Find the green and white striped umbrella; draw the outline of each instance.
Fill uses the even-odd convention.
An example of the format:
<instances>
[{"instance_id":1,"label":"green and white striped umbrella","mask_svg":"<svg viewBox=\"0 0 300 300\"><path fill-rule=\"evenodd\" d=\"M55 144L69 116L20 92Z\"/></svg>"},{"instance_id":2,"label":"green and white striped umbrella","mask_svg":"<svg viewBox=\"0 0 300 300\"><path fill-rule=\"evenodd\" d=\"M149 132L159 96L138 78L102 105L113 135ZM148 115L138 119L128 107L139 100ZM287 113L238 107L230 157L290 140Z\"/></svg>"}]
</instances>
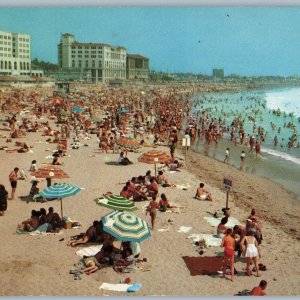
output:
<instances>
[{"instance_id":1,"label":"green and white striped umbrella","mask_svg":"<svg viewBox=\"0 0 300 300\"><path fill-rule=\"evenodd\" d=\"M139 243L145 240L151 236L151 231L149 226L146 221L131 213L127 212L120 212L116 211L102 217L101 219L103 223L103 230L118 240L123 241L137 242Z\"/></svg>"},{"instance_id":2,"label":"green and white striped umbrella","mask_svg":"<svg viewBox=\"0 0 300 300\"><path fill-rule=\"evenodd\" d=\"M106 196L98 198L94 200L98 205L109 208L114 210L125 211L133 211L139 209L135 206L134 202L126 198L119 195L113 195L109 196Z\"/></svg>"}]
</instances>

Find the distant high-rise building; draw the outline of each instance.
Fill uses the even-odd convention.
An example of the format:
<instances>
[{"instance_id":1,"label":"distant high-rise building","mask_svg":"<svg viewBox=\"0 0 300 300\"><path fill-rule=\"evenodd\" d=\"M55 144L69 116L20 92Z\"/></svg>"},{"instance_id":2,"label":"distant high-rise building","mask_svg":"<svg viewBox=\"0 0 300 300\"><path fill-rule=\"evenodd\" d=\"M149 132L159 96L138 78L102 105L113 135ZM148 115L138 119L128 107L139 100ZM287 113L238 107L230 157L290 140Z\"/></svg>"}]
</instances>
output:
<instances>
[{"instance_id":1,"label":"distant high-rise building","mask_svg":"<svg viewBox=\"0 0 300 300\"><path fill-rule=\"evenodd\" d=\"M213 77L222 79L223 77L224 79L224 69L213 69Z\"/></svg>"},{"instance_id":2,"label":"distant high-rise building","mask_svg":"<svg viewBox=\"0 0 300 300\"><path fill-rule=\"evenodd\" d=\"M31 74L31 56L30 35L26 34L0 31L0 75L8 75L17 76L22 75L27 76Z\"/></svg>"},{"instance_id":3,"label":"distant high-rise building","mask_svg":"<svg viewBox=\"0 0 300 300\"><path fill-rule=\"evenodd\" d=\"M113 79L119 79L123 80L126 79L126 48L120 46L116 47L107 44L97 43L81 43L76 41L74 35L67 33L61 35L61 39L58 45L58 64L60 68L67 70L78 69L87 74L89 73L93 82L107 82Z\"/></svg>"},{"instance_id":4,"label":"distant high-rise building","mask_svg":"<svg viewBox=\"0 0 300 300\"><path fill-rule=\"evenodd\" d=\"M127 66L126 67L127 79L131 79L129 80L135 79L144 80L148 80L149 74L149 59L143 56L136 54L127 54L127 58L126 62Z\"/></svg>"}]
</instances>

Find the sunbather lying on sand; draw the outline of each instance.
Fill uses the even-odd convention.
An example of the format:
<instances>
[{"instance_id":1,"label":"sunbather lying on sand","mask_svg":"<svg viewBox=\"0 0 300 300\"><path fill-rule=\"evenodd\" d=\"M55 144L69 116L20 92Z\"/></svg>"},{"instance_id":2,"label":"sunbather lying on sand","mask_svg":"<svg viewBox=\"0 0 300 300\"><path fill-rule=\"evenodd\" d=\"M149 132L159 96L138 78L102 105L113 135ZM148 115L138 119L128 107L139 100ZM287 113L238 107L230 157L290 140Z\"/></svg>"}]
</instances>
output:
<instances>
[{"instance_id":1,"label":"sunbather lying on sand","mask_svg":"<svg viewBox=\"0 0 300 300\"><path fill-rule=\"evenodd\" d=\"M84 234L83 233L79 239L73 239L70 241L69 241L67 245L73 247L80 244L85 244L89 242L103 242L103 225L101 221L94 221L92 226L90 226Z\"/></svg>"}]
</instances>

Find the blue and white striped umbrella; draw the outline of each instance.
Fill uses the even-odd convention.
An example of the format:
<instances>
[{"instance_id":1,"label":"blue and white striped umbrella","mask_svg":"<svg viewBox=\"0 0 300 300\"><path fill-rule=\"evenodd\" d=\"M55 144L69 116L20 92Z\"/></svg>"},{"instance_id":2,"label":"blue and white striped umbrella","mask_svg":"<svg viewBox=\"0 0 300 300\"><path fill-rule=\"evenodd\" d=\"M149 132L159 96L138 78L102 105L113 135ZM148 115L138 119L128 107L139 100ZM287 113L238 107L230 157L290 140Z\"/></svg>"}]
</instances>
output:
<instances>
[{"instance_id":1,"label":"blue and white striped umbrella","mask_svg":"<svg viewBox=\"0 0 300 300\"><path fill-rule=\"evenodd\" d=\"M120 212L116 211L102 217L101 219L103 223L103 230L118 240L122 241L141 242L145 240L151 236L151 231L149 226L146 221L131 213L127 212Z\"/></svg>"},{"instance_id":2,"label":"blue and white striped umbrella","mask_svg":"<svg viewBox=\"0 0 300 300\"><path fill-rule=\"evenodd\" d=\"M56 184L48 187L39 193L39 196L46 198L52 199L57 198L64 198L76 195L77 194L81 191L81 188L72 184L68 183L62 183L60 184Z\"/></svg>"},{"instance_id":3,"label":"blue and white striped umbrella","mask_svg":"<svg viewBox=\"0 0 300 300\"><path fill-rule=\"evenodd\" d=\"M68 183L60 183L62 184L58 184L50 186L46 188L37 195L34 197L41 197L51 199L60 198L61 200L61 217L63 218L62 198L73 196L77 194L81 191L81 188L72 184Z\"/></svg>"}]
</instances>

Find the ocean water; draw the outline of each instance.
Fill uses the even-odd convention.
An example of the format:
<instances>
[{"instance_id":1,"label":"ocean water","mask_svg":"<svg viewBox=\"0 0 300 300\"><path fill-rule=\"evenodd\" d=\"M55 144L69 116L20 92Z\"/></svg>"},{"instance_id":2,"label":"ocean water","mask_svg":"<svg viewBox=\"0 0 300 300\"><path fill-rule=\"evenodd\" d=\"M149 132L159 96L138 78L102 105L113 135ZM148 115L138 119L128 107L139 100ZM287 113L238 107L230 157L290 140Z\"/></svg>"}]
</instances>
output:
<instances>
[{"instance_id":1,"label":"ocean water","mask_svg":"<svg viewBox=\"0 0 300 300\"><path fill-rule=\"evenodd\" d=\"M250 135L257 136L257 129L253 131L253 126L262 127L266 133L265 140L261 145L261 153L258 157L253 153L249 153L249 147L242 145L235 146L230 140L230 134L226 133L216 149L213 142L208 150L206 146L204 137L197 138L196 142L192 147L194 151L203 153L223 162L226 148L229 147L231 155L229 163L236 167L240 167L240 154L243 149L246 154L246 159L243 171L268 178L280 184L297 195L300 201L300 148L297 147L300 140L300 97L300 88L292 88L290 89L281 89L262 91L256 91L233 93L215 93L199 94L194 97L193 115L197 119L197 112L207 111L210 117L221 118L226 120L226 126L230 127L232 120L238 116L245 120L244 123L245 133ZM287 146L289 139L295 131L297 135L297 139L292 149ZM274 138L276 134L279 142L277 146L274 145ZM280 109L280 115L272 112ZM277 126L272 129L271 122ZM290 123L293 126L286 126Z\"/></svg>"}]
</instances>

